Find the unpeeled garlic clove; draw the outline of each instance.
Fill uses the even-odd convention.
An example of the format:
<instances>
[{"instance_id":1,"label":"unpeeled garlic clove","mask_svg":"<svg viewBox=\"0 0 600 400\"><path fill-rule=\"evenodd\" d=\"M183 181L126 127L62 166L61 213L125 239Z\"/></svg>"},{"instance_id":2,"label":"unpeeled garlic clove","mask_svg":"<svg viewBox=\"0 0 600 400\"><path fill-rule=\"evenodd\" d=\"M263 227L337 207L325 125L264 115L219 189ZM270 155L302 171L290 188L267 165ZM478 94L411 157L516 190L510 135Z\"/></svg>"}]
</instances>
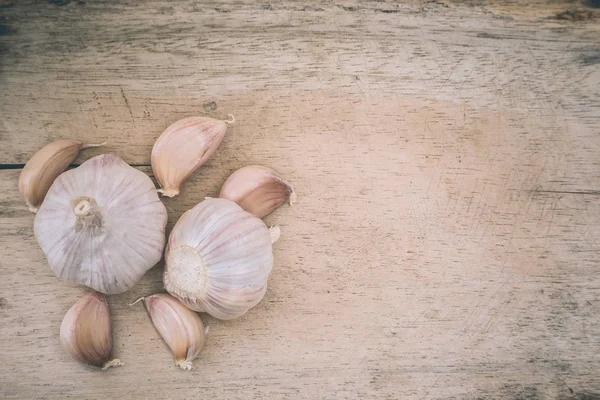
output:
<instances>
[{"instance_id":1,"label":"unpeeled garlic clove","mask_svg":"<svg viewBox=\"0 0 600 400\"><path fill-rule=\"evenodd\" d=\"M174 354L176 365L185 370L190 370L192 367L192 362L200 352L204 345L206 332L203 324L198 314L187 308L171 295L164 293L148 296L143 299L146 308L156 329Z\"/></svg>"},{"instance_id":2,"label":"unpeeled garlic clove","mask_svg":"<svg viewBox=\"0 0 600 400\"><path fill-rule=\"evenodd\" d=\"M154 145L151 155L151 163L153 171L162 189L158 191L165 196L173 197L179 194L180 185L197 169L205 163L216 151L223 139L227 129L227 125L235 121L230 113L230 120L224 121L206 117L191 117L180 120L169 126L160 136Z\"/></svg>"},{"instance_id":3,"label":"unpeeled garlic clove","mask_svg":"<svg viewBox=\"0 0 600 400\"><path fill-rule=\"evenodd\" d=\"M112 358L112 335L109 308L105 296L97 292L90 292L73 305L65 315L60 328L60 337L63 347L75 358L80 361L104 369L123 365L120 360Z\"/></svg>"},{"instance_id":4,"label":"unpeeled garlic clove","mask_svg":"<svg viewBox=\"0 0 600 400\"><path fill-rule=\"evenodd\" d=\"M291 204L296 200L296 195L291 185L272 169L264 166L254 165L250 165L237 170L226 180L221 189L219 197L228 199L233 201L240 205L243 209L261 218L265 217L287 202Z\"/></svg>"},{"instance_id":5,"label":"unpeeled garlic clove","mask_svg":"<svg viewBox=\"0 0 600 400\"><path fill-rule=\"evenodd\" d=\"M25 201L30 211L37 212L37 210L42 203L48 190L54 181L69 165L77 156L82 149L101 146L106 143L94 145L84 145L82 142L74 140L58 140L47 145L35 153L29 161L25 165L19 177L19 191L22 197Z\"/></svg>"}]
</instances>

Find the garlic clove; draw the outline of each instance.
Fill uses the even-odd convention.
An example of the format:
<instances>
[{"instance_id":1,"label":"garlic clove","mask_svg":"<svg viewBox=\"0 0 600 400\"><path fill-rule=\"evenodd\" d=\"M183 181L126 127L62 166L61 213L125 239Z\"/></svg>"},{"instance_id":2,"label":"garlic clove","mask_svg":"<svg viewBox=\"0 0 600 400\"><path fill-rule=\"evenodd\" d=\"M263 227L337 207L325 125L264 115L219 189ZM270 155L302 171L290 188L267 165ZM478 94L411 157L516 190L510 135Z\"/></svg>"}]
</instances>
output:
<instances>
[{"instance_id":1,"label":"garlic clove","mask_svg":"<svg viewBox=\"0 0 600 400\"><path fill-rule=\"evenodd\" d=\"M56 178L62 173L77 156L82 149L101 146L105 144L91 145L85 145L79 141L73 140L59 140L48 144L36 152L23 168L19 177L19 191L30 211L37 212L37 210L42 203L48 190Z\"/></svg>"},{"instance_id":2,"label":"garlic clove","mask_svg":"<svg viewBox=\"0 0 600 400\"><path fill-rule=\"evenodd\" d=\"M227 130L227 125L234 122L234 117L230 114L230 120L224 121L206 117L191 117L180 120L169 126L160 136L154 145L151 155L151 163L153 171L162 189L158 191L165 196L173 197L179 194L180 185L197 169L205 163L215 152L221 143Z\"/></svg>"},{"instance_id":3,"label":"garlic clove","mask_svg":"<svg viewBox=\"0 0 600 400\"><path fill-rule=\"evenodd\" d=\"M163 293L145 297L143 300L146 308L156 329L174 354L176 365L185 370L190 370L192 367L192 362L197 356L203 348L205 341L205 335L208 331L208 327L205 329L199 315L187 308L176 299L169 294Z\"/></svg>"},{"instance_id":4,"label":"garlic clove","mask_svg":"<svg viewBox=\"0 0 600 400\"><path fill-rule=\"evenodd\" d=\"M208 198L182 216L172 230L165 255L164 285L167 291L192 310L206 312L216 318L227 320L239 317L260 302L266 291L268 278L273 265L272 242L279 236L277 227L269 229L261 219L245 211L233 201L217 198Z\"/></svg>"},{"instance_id":5,"label":"garlic clove","mask_svg":"<svg viewBox=\"0 0 600 400\"><path fill-rule=\"evenodd\" d=\"M50 267L59 278L75 284L81 284L106 294L117 294L131 289L147 271L161 260L165 242L166 210L159 198L154 185L146 174L128 165L116 156L108 154L91 158L79 167L61 174L52 185L36 215L34 223L34 233L39 244L46 256Z\"/></svg>"},{"instance_id":6,"label":"garlic clove","mask_svg":"<svg viewBox=\"0 0 600 400\"><path fill-rule=\"evenodd\" d=\"M273 170L267 167L256 165L250 165L237 170L226 180L221 189L219 197L228 199L234 201L238 204L245 210L261 218L265 217L287 202L291 204L296 200L296 195L291 185Z\"/></svg>"},{"instance_id":7,"label":"garlic clove","mask_svg":"<svg viewBox=\"0 0 600 400\"><path fill-rule=\"evenodd\" d=\"M64 317L60 329L60 339L63 346L73 357L80 361L104 369L123 365L121 361L112 357L112 334L109 308L105 296L97 292L92 292L87 294L71 307Z\"/></svg>"}]
</instances>

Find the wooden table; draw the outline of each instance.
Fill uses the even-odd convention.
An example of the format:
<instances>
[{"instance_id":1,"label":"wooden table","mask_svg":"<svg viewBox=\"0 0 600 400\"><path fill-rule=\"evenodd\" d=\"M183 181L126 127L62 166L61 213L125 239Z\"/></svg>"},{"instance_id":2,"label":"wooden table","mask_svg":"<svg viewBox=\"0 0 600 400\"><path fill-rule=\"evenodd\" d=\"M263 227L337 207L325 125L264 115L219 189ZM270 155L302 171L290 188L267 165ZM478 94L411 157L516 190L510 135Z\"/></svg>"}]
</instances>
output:
<instances>
[{"instance_id":1,"label":"wooden table","mask_svg":"<svg viewBox=\"0 0 600 400\"><path fill-rule=\"evenodd\" d=\"M2 0L0 4L0 193L0 397L76 399L322 399L599 399L600 393L600 11L597 1L537 1L525 6L516 1L309 2L115 1L107 2L56 0L37 2ZM65 312L87 290L60 282L49 269L32 233L33 216L17 195L19 169L37 149L57 138L78 138L90 144L107 140L107 147L83 152L77 163L103 152L114 153L150 175L149 154L156 137L171 123L184 116L203 115L224 118L231 112L237 119L215 156L186 182L180 197L166 200L170 229L179 216L206 196L215 196L226 177L239 167L257 163L275 167L295 185L299 202L279 209L265 221L282 227L282 238L274 248L276 261L265 299L241 319L225 322L201 315L211 331L193 372L180 372L141 305L128 306L135 298L161 291L162 264L151 270L131 292L108 298L114 317L115 353L127 365L102 373L74 362L60 347L58 329Z\"/></svg>"}]
</instances>

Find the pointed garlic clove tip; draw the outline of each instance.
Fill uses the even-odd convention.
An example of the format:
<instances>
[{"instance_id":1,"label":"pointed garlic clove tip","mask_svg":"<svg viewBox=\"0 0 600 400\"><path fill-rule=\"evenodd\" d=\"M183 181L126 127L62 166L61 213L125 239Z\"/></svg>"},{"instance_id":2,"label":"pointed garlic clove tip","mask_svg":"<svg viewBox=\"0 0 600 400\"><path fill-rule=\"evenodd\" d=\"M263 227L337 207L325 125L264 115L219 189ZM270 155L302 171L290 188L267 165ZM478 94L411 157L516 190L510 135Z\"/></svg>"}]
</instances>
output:
<instances>
[{"instance_id":1,"label":"pointed garlic clove tip","mask_svg":"<svg viewBox=\"0 0 600 400\"><path fill-rule=\"evenodd\" d=\"M129 303L128 306L130 306L130 307L136 304L145 299L145 297L141 297L137 299L132 303Z\"/></svg>"},{"instance_id":2,"label":"pointed garlic clove tip","mask_svg":"<svg viewBox=\"0 0 600 400\"><path fill-rule=\"evenodd\" d=\"M178 195L179 194L179 190L177 189L158 189L157 192L162 194L165 197L174 197Z\"/></svg>"},{"instance_id":3,"label":"pointed garlic clove tip","mask_svg":"<svg viewBox=\"0 0 600 400\"><path fill-rule=\"evenodd\" d=\"M106 145L107 143L107 141L104 141L104 142L97 144L86 144L82 145L81 150L91 148L101 147Z\"/></svg>"},{"instance_id":4,"label":"pointed garlic clove tip","mask_svg":"<svg viewBox=\"0 0 600 400\"><path fill-rule=\"evenodd\" d=\"M72 140L57 140L45 146L34 154L24 167L19 177L19 191L30 211L37 212L54 180L62 173L77 156L82 149L104 145L104 143L99 145L84 145L80 141Z\"/></svg>"},{"instance_id":5,"label":"pointed garlic clove tip","mask_svg":"<svg viewBox=\"0 0 600 400\"><path fill-rule=\"evenodd\" d=\"M224 183L220 193L219 197L231 200L237 203L245 210L261 218L265 217L287 202L291 204L296 200L296 196L291 185L273 170L267 167L255 165L251 165L242 168L234 172Z\"/></svg>"},{"instance_id":6,"label":"pointed garlic clove tip","mask_svg":"<svg viewBox=\"0 0 600 400\"><path fill-rule=\"evenodd\" d=\"M161 187L161 193L165 196L172 197L178 195L180 186L192 173L209 160L221 143L227 130L227 124L235 122L232 115L230 120L224 121L206 117L191 117L180 120L169 126L159 137L153 147L151 158L152 169Z\"/></svg>"},{"instance_id":7,"label":"pointed garlic clove tip","mask_svg":"<svg viewBox=\"0 0 600 400\"><path fill-rule=\"evenodd\" d=\"M112 357L112 334L109 308L104 295L97 292L90 292L83 297L68 310L61 324L60 331L60 337L63 347L76 359L84 363L105 369L122 365L121 361Z\"/></svg>"},{"instance_id":8,"label":"pointed garlic clove tip","mask_svg":"<svg viewBox=\"0 0 600 400\"><path fill-rule=\"evenodd\" d=\"M191 370L193 365L191 361L188 361L184 359L179 359L181 360L175 360L175 364L180 368L183 370L187 370L187 371Z\"/></svg>"},{"instance_id":9,"label":"pointed garlic clove tip","mask_svg":"<svg viewBox=\"0 0 600 400\"><path fill-rule=\"evenodd\" d=\"M278 239L279 240L281 233L279 226L274 226L269 229L270 234L271 238L271 243L275 243Z\"/></svg>"},{"instance_id":10,"label":"pointed garlic clove tip","mask_svg":"<svg viewBox=\"0 0 600 400\"><path fill-rule=\"evenodd\" d=\"M233 114L228 114L228 119L223 121L224 122L227 124L234 124L235 122L235 116L234 118Z\"/></svg>"},{"instance_id":11,"label":"pointed garlic clove tip","mask_svg":"<svg viewBox=\"0 0 600 400\"><path fill-rule=\"evenodd\" d=\"M123 366L124 364L123 362L118 359L114 359L112 360L107 362L102 368L103 371L113 367Z\"/></svg>"},{"instance_id":12,"label":"pointed garlic clove tip","mask_svg":"<svg viewBox=\"0 0 600 400\"><path fill-rule=\"evenodd\" d=\"M197 356L203 348L205 340L205 330L202 321L197 313L187 308L175 298L168 294L163 293L149 296L143 299L146 308L151 318L153 324L161 336L173 353L176 365L185 370L190 370L192 367L192 362Z\"/></svg>"}]
</instances>

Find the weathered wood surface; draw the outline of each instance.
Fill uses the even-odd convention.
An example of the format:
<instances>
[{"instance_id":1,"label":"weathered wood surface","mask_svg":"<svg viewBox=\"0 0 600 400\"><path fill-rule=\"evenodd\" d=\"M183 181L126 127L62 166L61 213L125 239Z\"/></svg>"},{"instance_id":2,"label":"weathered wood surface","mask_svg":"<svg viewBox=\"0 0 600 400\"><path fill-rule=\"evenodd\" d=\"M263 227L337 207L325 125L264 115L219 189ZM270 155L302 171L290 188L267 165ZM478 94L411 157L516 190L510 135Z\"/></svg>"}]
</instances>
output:
<instances>
[{"instance_id":1,"label":"weathered wood surface","mask_svg":"<svg viewBox=\"0 0 600 400\"><path fill-rule=\"evenodd\" d=\"M208 195L215 195L228 174L245 164L260 163L276 168L293 182L299 196L297 205L280 209L266 221L282 226L282 240L275 245L276 263L265 300L242 319L225 322L202 316L210 331L205 349L189 374L177 370L141 305L127 307L135 298L161 290L161 265L150 271L133 291L108 299L114 314L116 353L127 365L104 373L81 366L61 350L57 333L64 313L85 291L59 282L47 266L32 234L33 216L17 197L18 169L0 170L0 398L222 398L599 399L600 393L600 32L596 2L468 2L356 3L153 2L53 1L43 2L0 1L0 165L15 169L51 139L75 137L90 142L109 141L107 149L149 173L149 153L154 140L169 123L190 114L237 118L214 158L188 181L179 198L165 200L172 225L180 214ZM101 152L96 148L81 155L79 162Z\"/></svg>"}]
</instances>

